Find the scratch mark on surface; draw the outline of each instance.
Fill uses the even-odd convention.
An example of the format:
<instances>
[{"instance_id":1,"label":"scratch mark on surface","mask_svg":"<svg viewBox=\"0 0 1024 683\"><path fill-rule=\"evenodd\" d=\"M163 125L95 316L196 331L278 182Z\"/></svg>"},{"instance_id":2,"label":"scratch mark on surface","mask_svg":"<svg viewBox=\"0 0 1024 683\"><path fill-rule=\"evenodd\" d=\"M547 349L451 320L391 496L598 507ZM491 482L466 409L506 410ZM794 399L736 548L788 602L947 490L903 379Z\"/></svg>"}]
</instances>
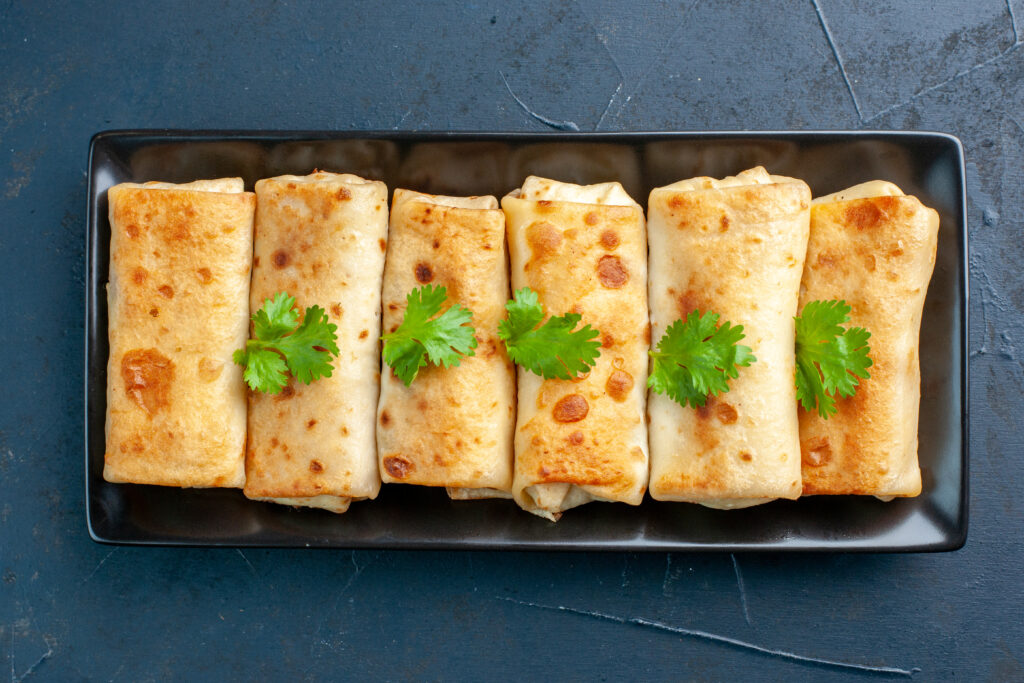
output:
<instances>
[{"instance_id":1,"label":"scratch mark on surface","mask_svg":"<svg viewBox=\"0 0 1024 683\"><path fill-rule=\"evenodd\" d=\"M735 575L739 591L742 609L745 620L748 626L752 626L752 624L749 613L745 586L739 564L736 558L735 554L730 554Z\"/></svg>"},{"instance_id":2,"label":"scratch mark on surface","mask_svg":"<svg viewBox=\"0 0 1024 683\"><path fill-rule=\"evenodd\" d=\"M980 347L968 353L970 358L988 355L992 353L987 344L990 338L994 341L996 336L1000 331L992 321L1004 319L1010 314L1010 302L1005 297L1001 296L988 274L973 256L968 266L970 274L979 284L976 288L980 295L981 325L983 331L982 342ZM1016 362L1016 350L1012 340L1007 331L1003 330L999 336L1003 342L998 351L1000 356L1005 359ZM989 309L995 309L994 314Z\"/></svg>"},{"instance_id":3,"label":"scratch mark on surface","mask_svg":"<svg viewBox=\"0 0 1024 683\"><path fill-rule=\"evenodd\" d=\"M864 123L863 114L847 71L844 64L836 43L818 0L811 0L828 43L839 69L847 89L851 97L859 120Z\"/></svg>"},{"instance_id":4,"label":"scratch mark on surface","mask_svg":"<svg viewBox=\"0 0 1024 683\"><path fill-rule=\"evenodd\" d=\"M337 593L334 601L331 610L323 612L315 631L315 636L319 637L324 624L328 617L336 613L341 600L348 590L369 564L371 564L372 560L361 567L356 560L356 551L352 550L350 553L350 560L355 570L350 575L343 587Z\"/></svg>"},{"instance_id":5,"label":"scratch mark on surface","mask_svg":"<svg viewBox=\"0 0 1024 683\"><path fill-rule=\"evenodd\" d=\"M629 560L629 556L623 556L623 566L621 576L622 580L621 584L621 588L626 588L629 584L628 578Z\"/></svg>"},{"instance_id":6,"label":"scratch mark on surface","mask_svg":"<svg viewBox=\"0 0 1024 683\"><path fill-rule=\"evenodd\" d=\"M57 641L50 636L43 634L43 639L47 646L47 651L20 676L15 679L14 672L14 661L13 648L11 653L12 683L20 683L35 672L40 665L54 654L53 648Z\"/></svg>"},{"instance_id":7,"label":"scratch mark on surface","mask_svg":"<svg viewBox=\"0 0 1024 683\"><path fill-rule=\"evenodd\" d=\"M663 595L668 595L668 590L671 580L671 563L672 565L671 553L666 553L666 563L662 587Z\"/></svg>"},{"instance_id":8,"label":"scratch mark on surface","mask_svg":"<svg viewBox=\"0 0 1024 683\"><path fill-rule=\"evenodd\" d=\"M578 0L574 2L577 9L584 17L588 25L614 66L619 76L617 85L594 127L595 132L599 129L604 119L616 98L621 91L625 83L625 75L618 61L615 57L608 45L607 38L600 33L592 20Z\"/></svg>"},{"instance_id":9,"label":"scratch mark on surface","mask_svg":"<svg viewBox=\"0 0 1024 683\"><path fill-rule=\"evenodd\" d=\"M88 576L84 579L82 583L86 583L92 579L93 577L109 558L120 549L115 547L104 557L100 561Z\"/></svg>"},{"instance_id":10,"label":"scratch mark on surface","mask_svg":"<svg viewBox=\"0 0 1024 683\"><path fill-rule=\"evenodd\" d=\"M393 126L393 130L398 130L400 127L412 113L412 108L407 109L398 122Z\"/></svg>"},{"instance_id":11,"label":"scratch mark on surface","mask_svg":"<svg viewBox=\"0 0 1024 683\"><path fill-rule=\"evenodd\" d=\"M114 674L109 680L109 683L113 683L117 678L121 674L125 667L125 663L122 662L120 666Z\"/></svg>"},{"instance_id":12,"label":"scratch mark on surface","mask_svg":"<svg viewBox=\"0 0 1024 683\"><path fill-rule=\"evenodd\" d=\"M864 121L866 123L906 105L928 94L978 70L995 63L1021 46L1022 42L1019 34L1015 15L1010 0L1006 0L1006 4L1009 15L1014 40L1011 45L994 56L957 73L950 77L938 83L918 91L909 97L878 112Z\"/></svg>"},{"instance_id":13,"label":"scratch mark on surface","mask_svg":"<svg viewBox=\"0 0 1024 683\"><path fill-rule=\"evenodd\" d=\"M258 573L255 568L242 551L241 549L236 548L236 551L245 562L254 577L258 577Z\"/></svg>"},{"instance_id":14,"label":"scratch mark on surface","mask_svg":"<svg viewBox=\"0 0 1024 683\"><path fill-rule=\"evenodd\" d=\"M555 606L523 601L503 596L495 596L496 599L528 607L551 611L565 612L625 625L634 625L731 646L769 656L800 663L881 675L911 677L922 669L915 667L907 669L893 667L875 666L807 656L777 649L769 648L745 641L705 631L674 626L638 617L627 618L595 611L582 610L565 606Z\"/></svg>"},{"instance_id":15,"label":"scratch mark on surface","mask_svg":"<svg viewBox=\"0 0 1024 683\"><path fill-rule=\"evenodd\" d=\"M353 549L350 554L350 559L354 569L354 571L344 585L339 593L339 597L344 594L361 574L365 568L365 565L361 568L356 561L355 552Z\"/></svg>"},{"instance_id":16,"label":"scratch mark on surface","mask_svg":"<svg viewBox=\"0 0 1024 683\"><path fill-rule=\"evenodd\" d=\"M623 86L623 82L620 81L611 96L594 127L595 132L599 130L604 119Z\"/></svg>"},{"instance_id":17,"label":"scratch mark on surface","mask_svg":"<svg viewBox=\"0 0 1024 683\"><path fill-rule=\"evenodd\" d=\"M673 48L679 35L686 26L685 21L680 21L664 44L663 48L644 66L640 75L636 80L628 94L618 107L618 112L621 112L638 92L650 73L654 69L655 65L660 63L668 52ZM594 129L595 131L599 130L608 111L625 84L625 76L618 64L612 57L622 79L605 108ZM687 16L696 6L699 0L694 0L682 12L683 17ZM602 39L602 42L611 57L610 50Z\"/></svg>"},{"instance_id":18,"label":"scratch mark on surface","mask_svg":"<svg viewBox=\"0 0 1024 683\"><path fill-rule=\"evenodd\" d=\"M580 130L579 126L573 121L560 121L546 117L534 111L527 106L524 101L519 98L511 88L507 79L503 73L499 70L498 72L508 92L518 105L528 114L536 120L546 125L558 130L569 130L579 132Z\"/></svg>"},{"instance_id":19,"label":"scratch mark on surface","mask_svg":"<svg viewBox=\"0 0 1024 683\"><path fill-rule=\"evenodd\" d=\"M1016 19L1011 0L1006 0L1007 9L1011 22L1011 27L1014 38L1013 48L1021 43L1020 39Z\"/></svg>"}]
</instances>

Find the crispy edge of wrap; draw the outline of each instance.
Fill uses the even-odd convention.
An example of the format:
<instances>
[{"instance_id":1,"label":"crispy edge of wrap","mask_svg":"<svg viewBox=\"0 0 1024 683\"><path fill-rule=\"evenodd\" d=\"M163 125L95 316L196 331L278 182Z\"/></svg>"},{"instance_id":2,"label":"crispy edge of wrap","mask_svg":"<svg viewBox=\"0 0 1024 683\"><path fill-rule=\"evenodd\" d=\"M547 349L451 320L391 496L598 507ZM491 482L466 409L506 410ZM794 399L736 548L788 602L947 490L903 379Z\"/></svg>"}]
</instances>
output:
<instances>
[{"instance_id":1,"label":"crispy edge of wrap","mask_svg":"<svg viewBox=\"0 0 1024 683\"><path fill-rule=\"evenodd\" d=\"M794 322L809 225L810 188L800 180L770 174L758 167L721 180L699 177L652 190L649 201L650 287L652 334L655 345L671 323L695 310L718 312L721 320L745 327L742 344L751 348L757 360L750 366L740 368L727 393L709 399L702 408L682 407L669 397L651 392L649 399L651 462L650 494L655 500L686 501L722 509L749 507L778 498L798 498L801 489L795 385Z\"/></svg>"},{"instance_id":2,"label":"crispy edge of wrap","mask_svg":"<svg viewBox=\"0 0 1024 683\"><path fill-rule=\"evenodd\" d=\"M464 357L459 365L447 368L423 367L410 387L406 387L385 364L382 368L382 385L378 411L377 438L381 477L384 482L446 487L450 498L461 500L511 496L515 391L515 371L496 333L509 293L507 254L505 244L505 217L494 197L446 197L396 189L393 198L382 300L384 330L397 329L404 317L407 295L413 288L429 284L446 287L449 304L460 303L472 312L478 345L473 356Z\"/></svg>"},{"instance_id":3,"label":"crispy edge of wrap","mask_svg":"<svg viewBox=\"0 0 1024 683\"><path fill-rule=\"evenodd\" d=\"M524 369L518 369L518 398L513 495L522 509L555 522L564 510L595 500L637 505L643 500L648 478L648 444L644 413L650 332L648 323L646 237L642 208L616 183L580 186L529 176L520 188L501 200L507 218L513 289L532 287L550 316L572 311L583 313L582 325L589 324L601 331L602 353L587 376L571 380L546 380Z\"/></svg>"},{"instance_id":4,"label":"crispy edge of wrap","mask_svg":"<svg viewBox=\"0 0 1024 683\"><path fill-rule=\"evenodd\" d=\"M244 345L247 334L249 276L251 267L254 194L244 192L241 178L226 178L175 185L171 183L121 183L108 191L111 234L108 297L110 355L108 361L104 480L116 483L136 483L186 487L240 487L244 484L245 392L241 369L232 363L232 352Z\"/></svg>"},{"instance_id":5,"label":"crispy edge of wrap","mask_svg":"<svg viewBox=\"0 0 1024 683\"><path fill-rule=\"evenodd\" d=\"M799 410L804 495L829 494L874 495L882 499L919 496L921 489L917 434L920 403L919 333L924 302L935 263L939 225L939 214L889 182L873 181L813 200L811 219L811 232L802 284L800 307L813 300L843 299L851 306L849 326L865 327L870 333L870 379L861 380L853 397L836 399L837 412L825 421L814 411Z\"/></svg>"},{"instance_id":6,"label":"crispy edge of wrap","mask_svg":"<svg viewBox=\"0 0 1024 683\"><path fill-rule=\"evenodd\" d=\"M387 189L382 182L368 181L354 175L319 172L306 176L282 176L260 180L256 185L257 199L255 253L250 308L255 311L277 292L284 291L295 297L299 308L320 305L337 328L339 356L332 359L333 374L306 385L293 379L278 395L249 392L249 441L246 456L247 479L244 494L251 499L344 512L351 501L377 497L380 485L375 448L375 410L379 380L380 294L387 234Z\"/></svg>"}]
</instances>

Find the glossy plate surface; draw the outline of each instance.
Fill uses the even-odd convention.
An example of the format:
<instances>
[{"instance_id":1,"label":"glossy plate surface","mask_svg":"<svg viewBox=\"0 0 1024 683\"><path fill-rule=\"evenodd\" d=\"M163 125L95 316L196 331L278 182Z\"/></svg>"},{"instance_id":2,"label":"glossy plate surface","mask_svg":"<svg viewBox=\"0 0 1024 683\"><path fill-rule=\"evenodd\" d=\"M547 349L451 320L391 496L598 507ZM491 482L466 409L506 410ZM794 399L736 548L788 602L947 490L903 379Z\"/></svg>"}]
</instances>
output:
<instances>
[{"instance_id":1,"label":"glossy plate surface","mask_svg":"<svg viewBox=\"0 0 1024 683\"><path fill-rule=\"evenodd\" d=\"M86 263L85 418L86 496L89 533L104 543L206 546L596 550L668 550L941 551L962 547L967 533L967 249L963 150L958 140L945 134L896 132L774 132L567 134L110 131L95 135L90 146ZM617 180L644 206L650 189L696 175L720 177L762 164L772 173L803 178L817 197L873 178L891 181L939 212L941 220L936 268L928 293L921 330L922 403L919 430L923 491L920 497L884 503L873 498L822 497L776 502L743 510L717 511L695 505L647 500L639 507L594 503L568 511L556 525L519 510L512 501L451 502L443 490L385 484L377 500L355 503L345 515L248 501L239 490L193 490L107 483L103 479L105 398L108 349L106 292L110 233L106 189L120 182L181 181L241 175L250 191L258 178L323 169L383 180L389 185L438 194L503 196L531 173L580 184Z\"/></svg>"}]
</instances>

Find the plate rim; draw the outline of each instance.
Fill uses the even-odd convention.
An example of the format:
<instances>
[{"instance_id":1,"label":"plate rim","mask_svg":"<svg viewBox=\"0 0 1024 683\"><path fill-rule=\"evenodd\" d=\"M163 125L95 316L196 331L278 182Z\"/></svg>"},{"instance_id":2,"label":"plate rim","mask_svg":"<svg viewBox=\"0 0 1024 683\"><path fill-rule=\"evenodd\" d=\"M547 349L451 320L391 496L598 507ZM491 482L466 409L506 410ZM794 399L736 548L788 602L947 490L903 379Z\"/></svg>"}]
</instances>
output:
<instances>
[{"instance_id":1,"label":"plate rim","mask_svg":"<svg viewBox=\"0 0 1024 683\"><path fill-rule=\"evenodd\" d=\"M659 552L798 553L844 552L884 554L957 551L965 546L969 529L970 447L969 358L970 342L969 229L967 215L966 158L962 141L952 133L928 130L834 129L781 130L656 130L600 131L393 130L380 129L366 130L117 128L98 131L91 136L88 151L86 200L83 379L83 430L86 525L90 538L98 544L156 547L276 548L412 550L454 550ZM97 151L120 140L138 140L147 138L164 143L218 141L271 143L275 142L359 139L388 140L401 143L479 141L530 142L603 142L633 144L662 139L711 140L772 139L810 142L831 139L927 140L951 145L955 158L957 200L953 205L960 259L953 259L960 274L957 295L960 305L959 355L960 407L960 484L957 519L941 540L929 543L879 545L876 540L856 543L799 539L795 542L774 541L763 544L735 543L659 542L655 541L599 543L560 540L495 542L466 539L458 541L421 540L394 538L372 542L254 542L215 539L203 541L171 539L115 538L102 534L95 525L92 508L93 491L90 482L90 430L91 387L90 364L94 345L91 322L95 315L93 303L99 301L100 280L93 277L94 242L99 222L96 183Z\"/></svg>"}]
</instances>

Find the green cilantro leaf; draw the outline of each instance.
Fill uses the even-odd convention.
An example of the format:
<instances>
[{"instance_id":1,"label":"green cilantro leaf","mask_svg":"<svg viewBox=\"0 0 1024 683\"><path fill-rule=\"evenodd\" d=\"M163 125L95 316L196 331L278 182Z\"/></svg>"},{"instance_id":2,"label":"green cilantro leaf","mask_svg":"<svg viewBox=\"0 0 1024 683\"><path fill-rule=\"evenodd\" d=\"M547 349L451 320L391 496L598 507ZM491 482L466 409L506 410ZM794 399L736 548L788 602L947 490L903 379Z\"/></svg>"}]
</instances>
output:
<instances>
[{"instance_id":1,"label":"green cilantro leaf","mask_svg":"<svg viewBox=\"0 0 1024 683\"><path fill-rule=\"evenodd\" d=\"M825 419L836 413L835 394L846 397L853 396L860 379L870 378L867 368L872 365L867 342L871 334L860 326L845 329L841 326L848 321L851 307L841 300L816 301L805 304L800 316L796 316L796 379L797 397L804 409L810 411L817 407L819 415Z\"/></svg>"},{"instance_id":2,"label":"green cilantro leaf","mask_svg":"<svg viewBox=\"0 0 1024 683\"><path fill-rule=\"evenodd\" d=\"M447 298L446 288L427 285L413 290L407 296L407 305L403 321L395 331L384 335L383 358L405 385L409 386L418 374L419 369L430 363L442 367L459 366L462 356L473 356L477 343L472 325L472 312L456 303L435 319Z\"/></svg>"},{"instance_id":3,"label":"green cilantro leaf","mask_svg":"<svg viewBox=\"0 0 1024 683\"><path fill-rule=\"evenodd\" d=\"M234 362L245 367L243 377L252 390L275 394L279 393L287 383L289 372L298 380L306 384L321 377L330 377L332 373L331 356L338 356L336 325L329 322L326 312L318 306L311 306L302 314L295 306L295 299L284 292L280 292L272 299L266 299L262 308L252 316L255 339L248 340L245 349L236 350L233 355Z\"/></svg>"},{"instance_id":4,"label":"green cilantro leaf","mask_svg":"<svg viewBox=\"0 0 1024 683\"><path fill-rule=\"evenodd\" d=\"M725 322L718 327L719 314L708 312L692 311L684 320L678 319L669 326L654 350L649 352L653 360L652 370L646 385L655 392L665 394L684 407L688 404L695 408L704 406L709 395L716 395L729 391L728 379L738 377L737 367L745 367L756 361L749 347L737 343L745 337L742 326Z\"/></svg>"},{"instance_id":5,"label":"green cilantro leaf","mask_svg":"<svg viewBox=\"0 0 1024 683\"><path fill-rule=\"evenodd\" d=\"M543 325L538 326L544 318L544 312L536 292L527 287L514 292L514 298L506 303L507 318L499 323L498 336L504 343L510 359L517 364L547 379L568 379L589 371L599 355L600 341L591 341L601 333L589 325L574 331L581 318L581 314L573 313L550 317Z\"/></svg>"}]
</instances>

